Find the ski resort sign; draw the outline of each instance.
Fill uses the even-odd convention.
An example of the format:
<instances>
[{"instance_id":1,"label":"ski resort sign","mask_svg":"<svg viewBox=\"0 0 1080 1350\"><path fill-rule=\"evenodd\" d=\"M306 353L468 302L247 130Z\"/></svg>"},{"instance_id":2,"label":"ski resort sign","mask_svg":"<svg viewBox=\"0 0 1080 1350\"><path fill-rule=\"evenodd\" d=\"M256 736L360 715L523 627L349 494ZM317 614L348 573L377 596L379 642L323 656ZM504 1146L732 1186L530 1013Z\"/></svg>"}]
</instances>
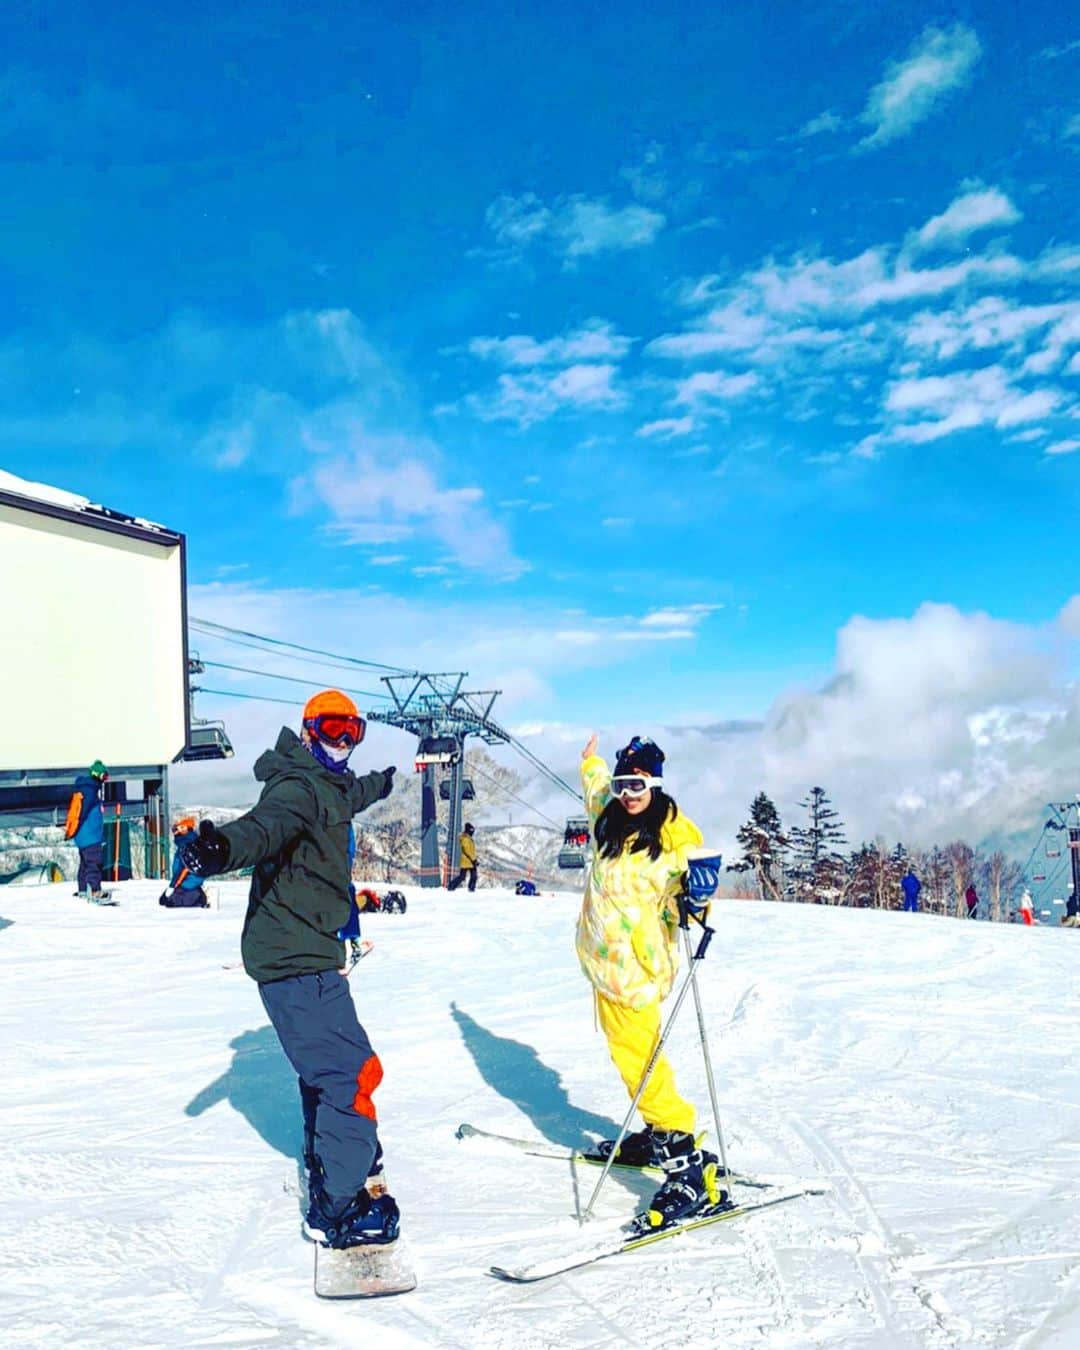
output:
<instances>
[{"instance_id":1,"label":"ski resort sign","mask_svg":"<svg viewBox=\"0 0 1080 1350\"><path fill-rule=\"evenodd\" d=\"M0 664L0 771L79 769L99 758L109 765L149 766L170 764L187 745L188 722L184 536L155 525L118 514L61 490L28 483L0 471L0 628L7 654Z\"/></svg>"}]
</instances>

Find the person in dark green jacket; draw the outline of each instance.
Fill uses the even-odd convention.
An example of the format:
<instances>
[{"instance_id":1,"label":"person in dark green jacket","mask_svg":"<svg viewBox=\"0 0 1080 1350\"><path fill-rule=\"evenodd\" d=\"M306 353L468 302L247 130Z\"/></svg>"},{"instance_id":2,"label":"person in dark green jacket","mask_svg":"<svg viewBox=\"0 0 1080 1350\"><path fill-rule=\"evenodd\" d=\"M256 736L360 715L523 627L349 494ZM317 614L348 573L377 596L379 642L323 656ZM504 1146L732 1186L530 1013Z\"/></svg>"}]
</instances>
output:
<instances>
[{"instance_id":1,"label":"person in dark green jacket","mask_svg":"<svg viewBox=\"0 0 1080 1350\"><path fill-rule=\"evenodd\" d=\"M305 1127L305 1161L310 1173L307 1232L333 1248L392 1241L398 1234L399 1210L393 1199L372 1180L380 1172L381 1154L372 1094L383 1076L382 1067L357 1016L343 971L346 963L343 935L355 924L356 908L352 898L351 869L355 846L351 817L391 793L395 767L357 777L348 768L348 757L363 738L366 724L351 699L335 689L312 696L305 707L301 735L283 727L274 748L260 755L253 772L263 786L258 804L243 816L219 828L203 820L197 837L181 849L183 864L200 877L247 867L254 868L241 944L244 969L258 983L261 999L289 1060L298 1074Z\"/></svg>"}]
</instances>

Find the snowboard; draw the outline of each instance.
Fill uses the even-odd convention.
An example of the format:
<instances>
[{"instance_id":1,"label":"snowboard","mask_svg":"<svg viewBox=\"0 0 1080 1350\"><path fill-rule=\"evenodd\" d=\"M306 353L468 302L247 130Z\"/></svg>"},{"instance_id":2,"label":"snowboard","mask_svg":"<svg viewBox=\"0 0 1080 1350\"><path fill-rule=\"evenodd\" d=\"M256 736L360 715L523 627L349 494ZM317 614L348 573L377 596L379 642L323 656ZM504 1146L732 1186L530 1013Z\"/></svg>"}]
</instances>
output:
<instances>
[{"instance_id":1,"label":"snowboard","mask_svg":"<svg viewBox=\"0 0 1080 1350\"><path fill-rule=\"evenodd\" d=\"M324 1299L353 1299L383 1297L410 1292L417 1287L416 1273L400 1240L388 1244L359 1246L341 1250L315 1245L314 1293Z\"/></svg>"},{"instance_id":2,"label":"snowboard","mask_svg":"<svg viewBox=\"0 0 1080 1350\"><path fill-rule=\"evenodd\" d=\"M410 1292L417 1287L417 1277L406 1248L399 1238L392 1243L363 1245L346 1249L334 1249L315 1244L314 1291L318 1297L329 1299L354 1299L382 1297ZM368 1177L366 1187L372 1198L387 1191L385 1171ZM286 1190L296 1187L295 1178L286 1181ZM306 1187L301 1202L307 1204Z\"/></svg>"}]
</instances>

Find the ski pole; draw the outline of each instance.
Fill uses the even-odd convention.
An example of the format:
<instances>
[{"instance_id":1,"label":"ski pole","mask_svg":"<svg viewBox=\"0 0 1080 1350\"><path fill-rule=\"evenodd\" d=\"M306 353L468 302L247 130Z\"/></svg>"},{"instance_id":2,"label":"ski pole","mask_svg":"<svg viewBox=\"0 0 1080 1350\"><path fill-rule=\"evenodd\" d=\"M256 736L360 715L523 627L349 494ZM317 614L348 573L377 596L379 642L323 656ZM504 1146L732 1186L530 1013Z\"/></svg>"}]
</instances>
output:
<instances>
[{"instance_id":1,"label":"ski pole","mask_svg":"<svg viewBox=\"0 0 1080 1350\"><path fill-rule=\"evenodd\" d=\"M731 1193L724 1137L721 1123L710 1052L707 1039L701 998L696 976L696 963L692 957L689 930L687 925L684 929L684 941L690 968L699 1030L713 1115L717 1133L717 1138L721 1165L729 1198Z\"/></svg>"},{"instance_id":2,"label":"ski pole","mask_svg":"<svg viewBox=\"0 0 1080 1350\"><path fill-rule=\"evenodd\" d=\"M705 931L697 950L691 959L690 972L683 984L663 1031L649 1059L611 1152L608 1157L588 1203L582 1214L582 1220L593 1218L593 1207L615 1160L620 1146L628 1130L639 1101L652 1074L675 1023L676 1018L688 991L694 983L694 963L703 958L713 931L704 925Z\"/></svg>"}]
</instances>

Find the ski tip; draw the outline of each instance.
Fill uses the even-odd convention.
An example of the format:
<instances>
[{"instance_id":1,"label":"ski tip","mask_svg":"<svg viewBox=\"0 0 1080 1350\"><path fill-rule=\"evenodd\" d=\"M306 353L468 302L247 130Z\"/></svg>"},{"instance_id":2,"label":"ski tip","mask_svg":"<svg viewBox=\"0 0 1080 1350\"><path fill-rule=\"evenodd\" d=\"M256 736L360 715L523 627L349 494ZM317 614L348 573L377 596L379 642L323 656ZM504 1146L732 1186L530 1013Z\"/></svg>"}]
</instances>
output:
<instances>
[{"instance_id":1,"label":"ski tip","mask_svg":"<svg viewBox=\"0 0 1080 1350\"><path fill-rule=\"evenodd\" d=\"M461 1123L455 1131L455 1138L462 1140L470 1136L473 1132L473 1128L467 1123Z\"/></svg>"}]
</instances>

